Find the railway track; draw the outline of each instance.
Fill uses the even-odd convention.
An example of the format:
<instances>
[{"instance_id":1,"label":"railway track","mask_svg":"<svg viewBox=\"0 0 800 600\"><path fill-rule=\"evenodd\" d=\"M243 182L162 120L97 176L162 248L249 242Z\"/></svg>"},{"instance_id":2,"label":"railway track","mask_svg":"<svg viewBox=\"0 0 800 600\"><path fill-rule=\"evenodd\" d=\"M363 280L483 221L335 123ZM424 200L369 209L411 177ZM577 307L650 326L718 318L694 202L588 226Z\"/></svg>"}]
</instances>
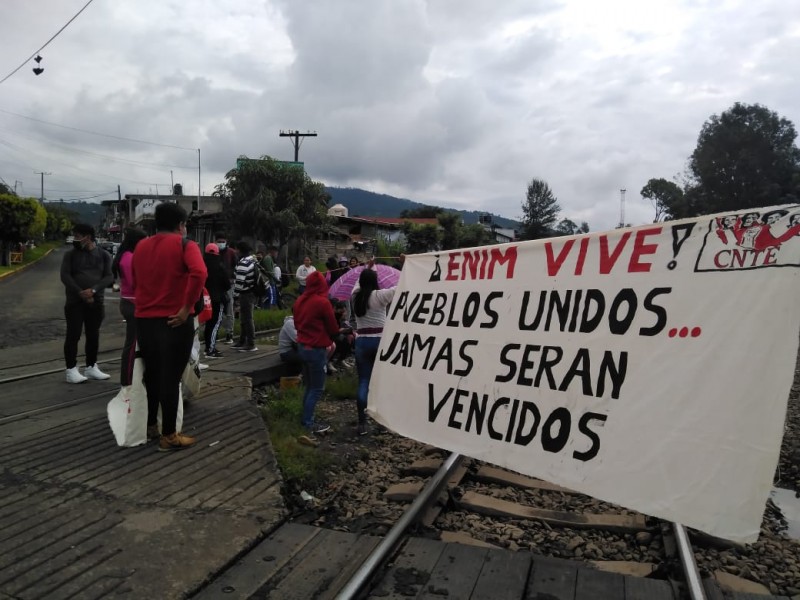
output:
<instances>
[{"instance_id":1,"label":"railway track","mask_svg":"<svg viewBox=\"0 0 800 600\"><path fill-rule=\"evenodd\" d=\"M433 504L415 521L411 532L416 536L526 552L591 565L595 568L665 581L679 589L686 589L686 572L698 574L696 565L683 566L679 546L686 545L685 559L697 557L703 578L718 578L730 590L793 595L792 573L796 566L791 540L782 539L773 509L768 503L761 540L749 546L738 545L655 519L540 481L510 473L476 461L465 460L448 480ZM377 428L367 439L354 436L354 407L350 401L327 400L317 406L320 418L333 425L333 430L316 451L337 454L340 464L330 469L327 483L309 491L316 498L306 504L299 498L300 488L289 489L287 500L296 504L295 521L338 531L386 536L445 458L444 452ZM790 583L773 585L772 573Z\"/></svg>"},{"instance_id":2,"label":"railway track","mask_svg":"<svg viewBox=\"0 0 800 600\"><path fill-rule=\"evenodd\" d=\"M496 548L525 549L550 556L585 561L600 570L668 581L678 597L702 598L700 577L688 540L680 540L673 524L592 500L575 492L547 482L522 476L463 457L452 455L447 459L433 457L415 461L405 469L406 481L389 486L383 495L386 501L407 504L408 508L385 537L398 543L402 537L398 529L420 535L436 537L442 541ZM539 507L558 505L565 495L582 496L590 510L579 512ZM613 540L619 560L608 560L597 539ZM432 455L443 454L435 449L429 449Z\"/></svg>"}]
</instances>

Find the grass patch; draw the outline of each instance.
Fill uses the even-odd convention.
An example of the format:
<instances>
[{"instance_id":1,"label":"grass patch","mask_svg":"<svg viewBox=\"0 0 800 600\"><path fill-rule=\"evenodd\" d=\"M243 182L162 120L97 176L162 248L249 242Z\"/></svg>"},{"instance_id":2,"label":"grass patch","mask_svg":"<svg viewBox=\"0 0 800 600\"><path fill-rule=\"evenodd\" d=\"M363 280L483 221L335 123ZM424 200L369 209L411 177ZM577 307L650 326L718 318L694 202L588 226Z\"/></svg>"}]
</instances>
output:
<instances>
[{"instance_id":1,"label":"grass patch","mask_svg":"<svg viewBox=\"0 0 800 600\"><path fill-rule=\"evenodd\" d=\"M330 377L326 378L325 391L328 397L340 400L355 399L357 396L358 381L357 376L354 372L348 372L339 377Z\"/></svg>"},{"instance_id":2,"label":"grass patch","mask_svg":"<svg viewBox=\"0 0 800 600\"><path fill-rule=\"evenodd\" d=\"M262 408L262 413L267 425L277 461L286 482L302 488L313 488L323 482L327 472L334 461L334 457L325 452L320 452L315 448L303 445L297 441L298 437L306 433L301 424L303 388L299 387L285 390L269 389L266 394L265 404Z\"/></svg>"},{"instance_id":3,"label":"grass patch","mask_svg":"<svg viewBox=\"0 0 800 600\"><path fill-rule=\"evenodd\" d=\"M0 274L15 271L31 263L35 262L44 256L49 251L64 244L62 242L54 241L49 241L31 249L26 248L23 255L23 263L0 267Z\"/></svg>"},{"instance_id":4,"label":"grass patch","mask_svg":"<svg viewBox=\"0 0 800 600\"><path fill-rule=\"evenodd\" d=\"M254 321L256 330L259 331L275 329L281 329L285 317L291 315L291 311L287 309L256 309L254 312ZM238 334L238 320L236 329Z\"/></svg>"}]
</instances>

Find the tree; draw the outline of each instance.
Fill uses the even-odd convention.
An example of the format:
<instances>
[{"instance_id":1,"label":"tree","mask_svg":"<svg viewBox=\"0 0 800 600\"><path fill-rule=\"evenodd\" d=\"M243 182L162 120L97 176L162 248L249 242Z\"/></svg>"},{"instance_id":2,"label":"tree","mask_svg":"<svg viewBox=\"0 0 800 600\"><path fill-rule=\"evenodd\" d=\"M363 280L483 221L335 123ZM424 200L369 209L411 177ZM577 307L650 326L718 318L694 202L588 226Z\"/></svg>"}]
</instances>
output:
<instances>
[{"instance_id":1,"label":"tree","mask_svg":"<svg viewBox=\"0 0 800 600\"><path fill-rule=\"evenodd\" d=\"M490 231L485 228L482 224L476 223L462 226L459 235L459 239L458 248L476 247L495 243L495 240Z\"/></svg>"},{"instance_id":2,"label":"tree","mask_svg":"<svg viewBox=\"0 0 800 600\"><path fill-rule=\"evenodd\" d=\"M301 168L264 156L257 160L240 157L236 167L225 175L226 182L215 187L214 195L221 197L230 232L234 237L260 239L270 243L276 240L281 248L294 236L315 236L327 221L327 205L330 198L321 183L312 181Z\"/></svg>"},{"instance_id":3,"label":"tree","mask_svg":"<svg viewBox=\"0 0 800 600\"><path fill-rule=\"evenodd\" d=\"M686 200L672 215L676 218L796 202L800 196L800 151L795 144L797 134L793 124L762 105L737 103L719 116L713 115L702 127L696 148L690 158L688 169L690 180L686 191Z\"/></svg>"},{"instance_id":4,"label":"tree","mask_svg":"<svg viewBox=\"0 0 800 600\"><path fill-rule=\"evenodd\" d=\"M445 250L454 249L459 247L460 235L460 231L463 226L461 217L458 213L452 212L443 212L436 215L440 226L442 227L441 244L441 248Z\"/></svg>"},{"instance_id":5,"label":"tree","mask_svg":"<svg viewBox=\"0 0 800 600\"><path fill-rule=\"evenodd\" d=\"M655 217L653 222L656 223L664 219L676 218L675 214L684 214L687 210L685 203L684 192L676 183L660 178L651 178L640 192L641 196L650 200L655 210Z\"/></svg>"},{"instance_id":6,"label":"tree","mask_svg":"<svg viewBox=\"0 0 800 600\"><path fill-rule=\"evenodd\" d=\"M441 235L436 225L420 225L409 222L406 222L401 225L401 229L406 239L406 244L407 252L411 254L422 253L439 249L441 242Z\"/></svg>"},{"instance_id":7,"label":"tree","mask_svg":"<svg viewBox=\"0 0 800 600\"><path fill-rule=\"evenodd\" d=\"M522 205L523 212L522 225L522 239L532 240L551 236L553 227L561 210L556 198L546 182L535 178L528 184L526 200Z\"/></svg>"},{"instance_id":8,"label":"tree","mask_svg":"<svg viewBox=\"0 0 800 600\"><path fill-rule=\"evenodd\" d=\"M71 215L71 211L66 210L57 205L49 204L45 204L46 216L46 226L44 232L45 238L49 240L55 240L65 238L71 230L73 225Z\"/></svg>"},{"instance_id":9,"label":"tree","mask_svg":"<svg viewBox=\"0 0 800 600\"><path fill-rule=\"evenodd\" d=\"M580 226L570 219L564 219L559 222L554 231L559 235L575 235L589 232L589 226L587 222L583 221Z\"/></svg>"},{"instance_id":10,"label":"tree","mask_svg":"<svg viewBox=\"0 0 800 600\"><path fill-rule=\"evenodd\" d=\"M47 215L45 210L35 198L20 198L15 195L7 194L0 194L0 245L2 245L2 264L7 265L9 261L9 253L13 244L23 242L29 239L40 237L45 230Z\"/></svg>"},{"instance_id":11,"label":"tree","mask_svg":"<svg viewBox=\"0 0 800 600\"><path fill-rule=\"evenodd\" d=\"M412 209L405 209L401 211L400 216L402 218L437 218L442 213L446 212L444 208L433 206L425 205L420 207Z\"/></svg>"}]
</instances>

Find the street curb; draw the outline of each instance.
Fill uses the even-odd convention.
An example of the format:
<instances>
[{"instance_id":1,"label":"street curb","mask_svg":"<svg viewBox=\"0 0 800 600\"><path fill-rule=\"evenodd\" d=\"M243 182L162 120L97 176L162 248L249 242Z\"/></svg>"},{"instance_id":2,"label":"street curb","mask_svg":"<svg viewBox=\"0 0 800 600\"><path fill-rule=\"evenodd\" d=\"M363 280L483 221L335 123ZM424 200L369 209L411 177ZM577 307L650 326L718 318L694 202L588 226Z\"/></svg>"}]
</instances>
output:
<instances>
[{"instance_id":1,"label":"street curb","mask_svg":"<svg viewBox=\"0 0 800 600\"><path fill-rule=\"evenodd\" d=\"M43 255L36 260L25 264L13 270L4 273L0 273L0 280L14 275L23 271L42 260L56 249L52 248Z\"/></svg>"}]
</instances>

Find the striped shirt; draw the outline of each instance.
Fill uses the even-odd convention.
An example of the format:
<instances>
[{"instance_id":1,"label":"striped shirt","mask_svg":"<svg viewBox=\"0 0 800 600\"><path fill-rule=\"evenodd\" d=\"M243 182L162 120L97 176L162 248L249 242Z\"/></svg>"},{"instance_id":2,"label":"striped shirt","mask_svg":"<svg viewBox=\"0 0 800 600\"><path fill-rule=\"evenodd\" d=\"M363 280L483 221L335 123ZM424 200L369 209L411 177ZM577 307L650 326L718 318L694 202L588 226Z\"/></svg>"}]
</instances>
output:
<instances>
[{"instance_id":1,"label":"striped shirt","mask_svg":"<svg viewBox=\"0 0 800 600\"><path fill-rule=\"evenodd\" d=\"M242 293L252 291L255 285L256 267L256 258L251 255L240 259L236 266L235 271L234 296L238 296Z\"/></svg>"}]
</instances>

